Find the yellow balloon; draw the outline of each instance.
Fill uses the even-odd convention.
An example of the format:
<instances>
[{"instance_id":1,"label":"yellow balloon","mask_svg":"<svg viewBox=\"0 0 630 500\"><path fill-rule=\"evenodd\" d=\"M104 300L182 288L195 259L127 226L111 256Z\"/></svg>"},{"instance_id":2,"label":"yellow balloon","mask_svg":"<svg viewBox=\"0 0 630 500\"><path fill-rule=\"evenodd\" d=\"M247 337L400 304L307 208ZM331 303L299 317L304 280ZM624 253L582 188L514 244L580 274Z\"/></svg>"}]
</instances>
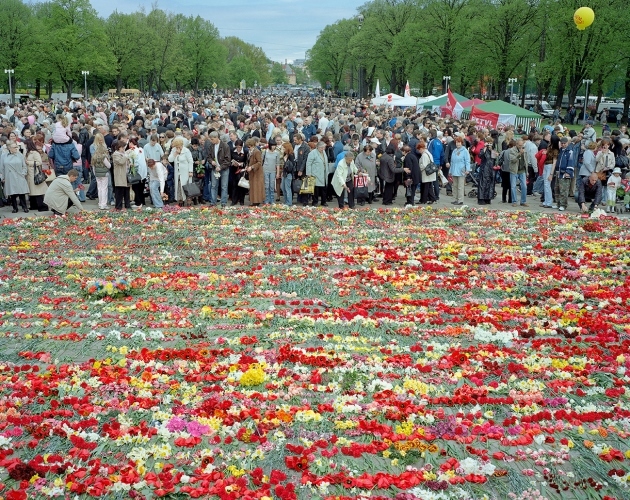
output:
<instances>
[{"instance_id":1,"label":"yellow balloon","mask_svg":"<svg viewBox=\"0 0 630 500\"><path fill-rule=\"evenodd\" d=\"M573 17L578 30L583 30L589 26L594 22L595 15L593 10L588 7L582 7L577 9Z\"/></svg>"}]
</instances>

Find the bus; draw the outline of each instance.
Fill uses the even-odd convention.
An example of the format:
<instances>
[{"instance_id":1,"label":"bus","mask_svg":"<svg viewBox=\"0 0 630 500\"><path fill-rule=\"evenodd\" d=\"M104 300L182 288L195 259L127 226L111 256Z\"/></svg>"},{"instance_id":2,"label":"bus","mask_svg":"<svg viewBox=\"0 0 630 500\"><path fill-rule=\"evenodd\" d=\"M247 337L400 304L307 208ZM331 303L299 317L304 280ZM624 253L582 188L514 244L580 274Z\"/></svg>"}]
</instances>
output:
<instances>
[{"instance_id":1,"label":"bus","mask_svg":"<svg viewBox=\"0 0 630 500\"><path fill-rule=\"evenodd\" d=\"M111 99L118 97L136 98L140 97L141 93L138 89L126 89L122 88L119 95L117 89L108 89L108 98Z\"/></svg>"}]
</instances>

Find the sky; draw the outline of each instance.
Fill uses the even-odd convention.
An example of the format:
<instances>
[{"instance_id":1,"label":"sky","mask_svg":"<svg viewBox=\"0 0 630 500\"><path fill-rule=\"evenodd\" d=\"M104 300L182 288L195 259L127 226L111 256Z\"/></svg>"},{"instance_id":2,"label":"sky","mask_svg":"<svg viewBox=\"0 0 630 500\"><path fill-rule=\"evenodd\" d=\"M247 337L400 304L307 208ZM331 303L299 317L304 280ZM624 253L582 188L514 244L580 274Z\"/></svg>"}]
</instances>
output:
<instances>
[{"instance_id":1,"label":"sky","mask_svg":"<svg viewBox=\"0 0 630 500\"><path fill-rule=\"evenodd\" d=\"M204 2L197 0L172 0L168 1L157 1L157 6L165 11L187 15L199 15L213 23L218 29L222 37L234 36L263 49L269 59L280 62L303 59L306 51L313 46L319 34L324 27L341 19L356 16L358 7L364 4L367 0L277 0L269 2L254 0L212 0ZM151 9L151 4L134 0L91 0L92 5L102 17L107 17L113 12L129 13L139 10L142 5L147 12Z\"/></svg>"}]
</instances>

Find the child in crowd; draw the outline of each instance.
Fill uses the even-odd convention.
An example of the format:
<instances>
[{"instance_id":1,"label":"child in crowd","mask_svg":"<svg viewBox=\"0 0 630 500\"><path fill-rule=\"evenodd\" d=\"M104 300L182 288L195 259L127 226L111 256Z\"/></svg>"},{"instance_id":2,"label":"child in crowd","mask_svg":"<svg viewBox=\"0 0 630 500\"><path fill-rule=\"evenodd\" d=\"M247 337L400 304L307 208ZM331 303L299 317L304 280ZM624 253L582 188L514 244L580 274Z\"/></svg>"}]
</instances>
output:
<instances>
[{"instance_id":1,"label":"child in crowd","mask_svg":"<svg viewBox=\"0 0 630 500\"><path fill-rule=\"evenodd\" d=\"M64 144L70 142L72 139L72 134L69 125L68 118L64 114L60 114L57 118L52 136L53 142L57 144Z\"/></svg>"},{"instance_id":2,"label":"child in crowd","mask_svg":"<svg viewBox=\"0 0 630 500\"><path fill-rule=\"evenodd\" d=\"M147 162L149 173L149 184L151 199L155 208L163 208L164 204L165 187L168 174L167 167L161 162L156 163L153 159L149 159Z\"/></svg>"},{"instance_id":3,"label":"child in crowd","mask_svg":"<svg viewBox=\"0 0 630 500\"><path fill-rule=\"evenodd\" d=\"M615 212L614 206L615 207L617 196L617 189L621 183L621 170L619 167L615 167L607 182L607 205L606 212Z\"/></svg>"}]
</instances>

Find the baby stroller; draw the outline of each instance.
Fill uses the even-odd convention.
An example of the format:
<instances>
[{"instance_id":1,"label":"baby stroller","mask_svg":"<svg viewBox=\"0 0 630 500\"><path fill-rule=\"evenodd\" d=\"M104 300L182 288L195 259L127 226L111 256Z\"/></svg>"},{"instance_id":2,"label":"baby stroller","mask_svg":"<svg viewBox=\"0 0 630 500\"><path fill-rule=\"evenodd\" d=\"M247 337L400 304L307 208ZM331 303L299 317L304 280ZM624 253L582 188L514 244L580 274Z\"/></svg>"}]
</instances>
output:
<instances>
[{"instance_id":1,"label":"baby stroller","mask_svg":"<svg viewBox=\"0 0 630 500\"><path fill-rule=\"evenodd\" d=\"M466 175L466 184L470 183L474 185L473 186L468 193L468 198L475 198L478 196L479 182L479 172L480 166L475 164L474 168L471 172ZM493 200L497 195L496 190L493 190ZM496 185L496 173L493 173L493 179Z\"/></svg>"}]
</instances>

